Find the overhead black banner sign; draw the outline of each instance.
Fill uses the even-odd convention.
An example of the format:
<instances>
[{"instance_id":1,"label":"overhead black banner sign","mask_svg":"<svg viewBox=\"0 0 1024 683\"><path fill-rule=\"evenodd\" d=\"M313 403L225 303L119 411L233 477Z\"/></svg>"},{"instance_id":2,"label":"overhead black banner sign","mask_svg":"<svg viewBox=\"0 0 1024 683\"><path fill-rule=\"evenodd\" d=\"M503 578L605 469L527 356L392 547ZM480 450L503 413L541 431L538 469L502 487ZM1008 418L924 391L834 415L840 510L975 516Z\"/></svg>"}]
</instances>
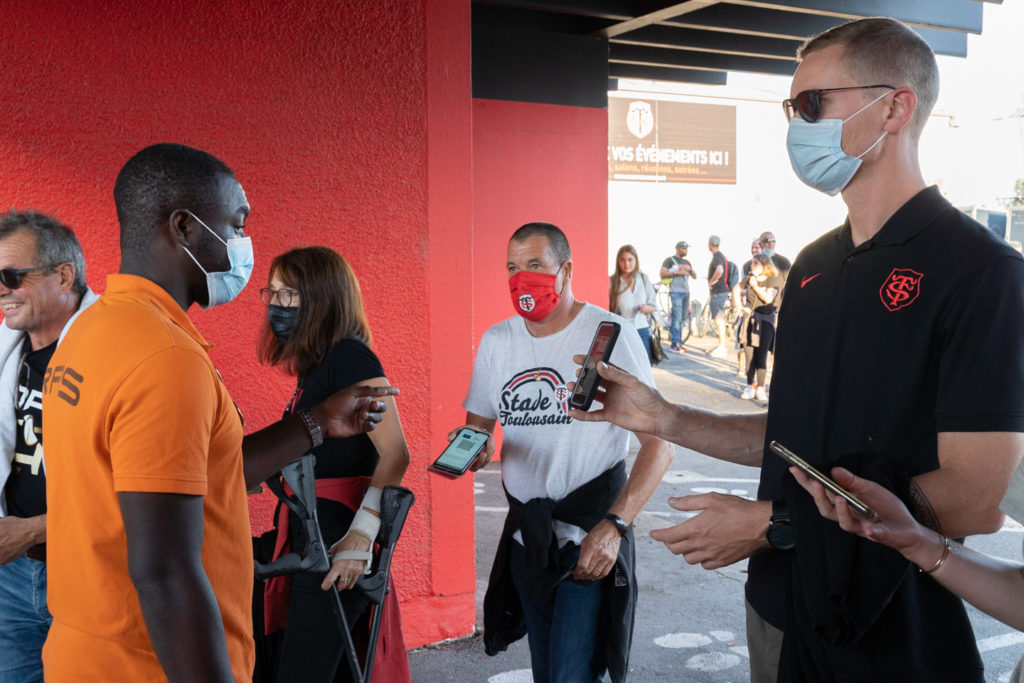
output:
<instances>
[{"instance_id":1,"label":"overhead black banner sign","mask_svg":"<svg viewBox=\"0 0 1024 683\"><path fill-rule=\"evenodd\" d=\"M608 148L609 180L655 182L736 183L736 111L735 106L609 97L609 143Z\"/></svg>"}]
</instances>

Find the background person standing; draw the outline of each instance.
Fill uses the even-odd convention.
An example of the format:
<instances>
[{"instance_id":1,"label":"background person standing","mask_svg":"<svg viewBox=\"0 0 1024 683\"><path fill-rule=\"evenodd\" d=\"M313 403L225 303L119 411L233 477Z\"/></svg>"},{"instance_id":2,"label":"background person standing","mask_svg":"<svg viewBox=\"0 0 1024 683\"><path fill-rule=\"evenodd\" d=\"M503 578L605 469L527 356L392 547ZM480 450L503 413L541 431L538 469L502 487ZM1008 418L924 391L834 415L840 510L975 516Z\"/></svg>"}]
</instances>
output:
<instances>
[{"instance_id":1,"label":"background person standing","mask_svg":"<svg viewBox=\"0 0 1024 683\"><path fill-rule=\"evenodd\" d=\"M617 253L615 271L610 277L609 310L632 322L640 336L651 363L655 362L651 349L651 339L648 316L655 312L655 292L649 278L638 268L638 255L633 245L628 244L620 247Z\"/></svg>"},{"instance_id":2,"label":"background person standing","mask_svg":"<svg viewBox=\"0 0 1024 683\"><path fill-rule=\"evenodd\" d=\"M679 353L683 353L681 329L683 324L687 322L689 311L690 295L688 278L697 279L691 264L686 258L688 251L688 242L680 241L675 244L675 255L666 258L660 269L660 275L663 284L668 284L671 304L670 323L670 350Z\"/></svg>"}]
</instances>

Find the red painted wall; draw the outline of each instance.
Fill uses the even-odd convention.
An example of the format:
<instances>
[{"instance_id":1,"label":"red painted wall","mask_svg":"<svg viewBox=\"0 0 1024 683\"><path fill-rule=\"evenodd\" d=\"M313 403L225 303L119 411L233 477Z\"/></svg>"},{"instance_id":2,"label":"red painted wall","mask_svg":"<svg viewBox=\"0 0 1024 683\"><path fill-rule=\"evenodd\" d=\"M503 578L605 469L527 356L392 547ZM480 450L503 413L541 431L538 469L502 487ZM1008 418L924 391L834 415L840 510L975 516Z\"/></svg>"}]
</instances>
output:
<instances>
[{"instance_id":1,"label":"red painted wall","mask_svg":"<svg viewBox=\"0 0 1024 683\"><path fill-rule=\"evenodd\" d=\"M607 110L599 109L518 102L476 99L473 104L473 186L474 342L478 342L487 327L514 314L509 295L505 268L507 241L516 228L530 221L547 221L559 226L567 235L574 258L573 292L577 298L606 308L608 304L607 185Z\"/></svg>"},{"instance_id":2,"label":"red painted wall","mask_svg":"<svg viewBox=\"0 0 1024 683\"><path fill-rule=\"evenodd\" d=\"M57 215L77 231L86 251L89 284L98 291L118 265L117 224L111 193L117 171L132 153L153 142L176 141L210 151L234 168L254 210L249 223L258 261L253 280L236 303L207 312L190 312L201 332L216 346L212 356L252 430L279 418L294 381L255 362L255 342L264 311L256 296L272 256L294 246L325 243L346 255L360 278L377 350L392 381L404 390L399 407L414 459L405 482L418 496L396 559L409 646L472 632L474 591L471 484L429 479L424 470L450 427L461 422L461 400L471 367L473 330L466 309L471 283L471 168L470 9L468 0L298 0L286 3L254 3L242 0L144 2L92 0L64 3L5 1L2 18L9 29L0 66L4 91L0 122L0 206L30 207ZM254 527L265 526L269 499L252 501Z\"/></svg>"}]
</instances>

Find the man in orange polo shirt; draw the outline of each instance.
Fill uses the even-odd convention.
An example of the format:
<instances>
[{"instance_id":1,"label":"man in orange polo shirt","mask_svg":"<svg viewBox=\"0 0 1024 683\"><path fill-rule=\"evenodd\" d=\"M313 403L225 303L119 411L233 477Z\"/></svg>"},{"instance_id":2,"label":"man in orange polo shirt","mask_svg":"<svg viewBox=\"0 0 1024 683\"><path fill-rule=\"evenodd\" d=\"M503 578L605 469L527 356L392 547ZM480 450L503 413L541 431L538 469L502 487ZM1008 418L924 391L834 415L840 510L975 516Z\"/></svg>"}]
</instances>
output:
<instances>
[{"instance_id":1,"label":"man in orange polo shirt","mask_svg":"<svg viewBox=\"0 0 1024 683\"><path fill-rule=\"evenodd\" d=\"M245 286L252 268L252 249L243 227L250 210L243 190L230 169L210 154L179 145L161 144L144 149L129 160L119 173L114 193L121 230L122 263L118 274L108 276L106 293L72 327L54 355L44 381L45 437L48 463L50 608L54 619L43 653L46 681L243 681L251 678L254 661L251 618L252 561L246 490L327 437L342 437L372 429L385 405L372 397L397 394L393 388L349 388L312 409L243 438L242 419L207 354L210 348L185 314L193 302L209 307L230 301Z\"/></svg>"}]
</instances>

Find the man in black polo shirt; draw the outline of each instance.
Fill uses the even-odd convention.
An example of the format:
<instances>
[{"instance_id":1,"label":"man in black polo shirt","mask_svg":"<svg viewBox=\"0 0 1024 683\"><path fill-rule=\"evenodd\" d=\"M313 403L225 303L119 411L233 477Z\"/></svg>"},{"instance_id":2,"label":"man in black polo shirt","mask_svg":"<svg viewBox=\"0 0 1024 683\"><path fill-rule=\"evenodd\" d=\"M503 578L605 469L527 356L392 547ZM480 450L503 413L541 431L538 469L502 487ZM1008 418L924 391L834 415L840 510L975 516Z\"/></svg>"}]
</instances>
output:
<instances>
[{"instance_id":1,"label":"man in black polo shirt","mask_svg":"<svg viewBox=\"0 0 1024 683\"><path fill-rule=\"evenodd\" d=\"M950 537L997 531L1003 519L997 507L1024 446L1024 342L1018 328L1024 315L1024 259L983 227L960 213L923 180L917 153L919 136L937 96L938 76L932 50L912 31L895 20L871 18L835 27L804 44L785 110L791 121L787 144L795 172L807 185L832 195L841 192L848 209L848 220L801 251L789 275L778 331L772 395L767 415L729 416L669 404L620 370L602 368L608 389L602 411L571 415L577 419L605 419L724 460L762 467L757 501L713 493L672 499L675 508L704 511L681 524L650 534L689 561L713 569L750 557L747 591L751 680L982 681L981 661L961 602L889 549L843 533L823 518L766 444L776 439L824 471L839 463L896 491L923 523Z\"/></svg>"}]
</instances>

